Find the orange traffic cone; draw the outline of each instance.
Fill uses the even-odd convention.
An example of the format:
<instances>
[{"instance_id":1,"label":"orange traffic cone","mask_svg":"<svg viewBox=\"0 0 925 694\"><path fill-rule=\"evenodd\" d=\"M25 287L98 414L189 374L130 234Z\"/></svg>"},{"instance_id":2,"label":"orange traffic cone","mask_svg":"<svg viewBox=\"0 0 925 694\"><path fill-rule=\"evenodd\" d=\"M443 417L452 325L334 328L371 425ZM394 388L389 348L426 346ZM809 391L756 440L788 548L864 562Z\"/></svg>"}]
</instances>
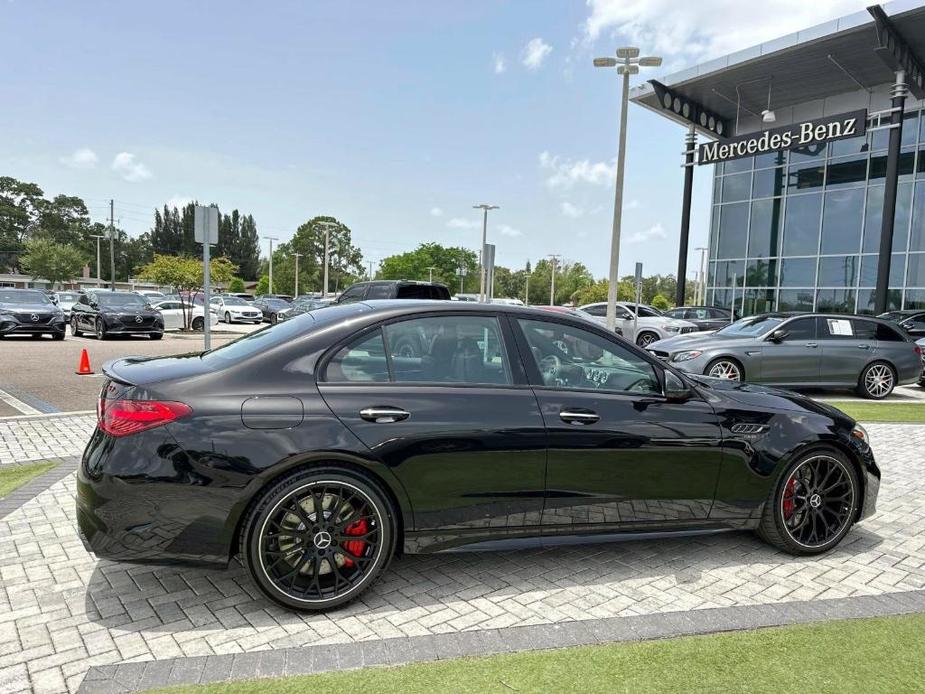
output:
<instances>
[{"instance_id":1,"label":"orange traffic cone","mask_svg":"<svg viewBox=\"0 0 925 694\"><path fill-rule=\"evenodd\" d=\"M81 375L90 375L95 373L91 368L89 357L86 348L82 349L78 367L76 374Z\"/></svg>"}]
</instances>

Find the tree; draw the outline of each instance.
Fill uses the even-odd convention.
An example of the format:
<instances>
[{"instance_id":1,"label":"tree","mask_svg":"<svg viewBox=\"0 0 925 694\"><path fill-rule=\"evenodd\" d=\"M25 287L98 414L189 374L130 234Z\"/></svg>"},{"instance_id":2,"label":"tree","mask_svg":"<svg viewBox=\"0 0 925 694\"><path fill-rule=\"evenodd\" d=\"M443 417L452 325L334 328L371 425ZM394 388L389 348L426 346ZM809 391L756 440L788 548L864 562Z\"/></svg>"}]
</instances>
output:
<instances>
[{"instance_id":1,"label":"tree","mask_svg":"<svg viewBox=\"0 0 925 694\"><path fill-rule=\"evenodd\" d=\"M662 311L667 310L671 307L671 303L666 297L661 294L656 294L653 298L651 302L651 306Z\"/></svg>"},{"instance_id":2,"label":"tree","mask_svg":"<svg viewBox=\"0 0 925 694\"><path fill-rule=\"evenodd\" d=\"M330 216L316 216L299 226L291 240L274 248L273 261L273 290L277 293L295 293L295 266L293 253L301 254L299 261L299 291L303 293L309 291L321 291L323 282L323 266L325 227L322 222L332 223L329 233L329 291L337 292L365 275L362 263L362 253L352 242L350 229L343 223Z\"/></svg>"},{"instance_id":3,"label":"tree","mask_svg":"<svg viewBox=\"0 0 925 694\"><path fill-rule=\"evenodd\" d=\"M239 277L233 277L230 281L228 287L228 291L234 293L241 293L245 291L245 284L243 280Z\"/></svg>"},{"instance_id":4,"label":"tree","mask_svg":"<svg viewBox=\"0 0 925 694\"><path fill-rule=\"evenodd\" d=\"M141 278L154 282L162 286L171 286L181 295L185 294L192 299L202 290L204 279L204 265L201 260L186 256L155 255L154 260L143 267L139 274ZM218 257L210 260L210 280L218 285L229 282L238 268L226 257ZM192 317L191 307L182 302L184 329L190 329Z\"/></svg>"},{"instance_id":5,"label":"tree","mask_svg":"<svg viewBox=\"0 0 925 694\"><path fill-rule=\"evenodd\" d=\"M425 243L418 246L415 250L387 257L381 263L377 277L381 279L395 279L428 280L430 276L429 268L433 267L433 281L445 284L455 293L459 287L459 268L464 267L466 271L463 288L469 292L477 292L480 284L476 254L472 251L461 247L445 247L437 243ZM498 271L504 269L496 267L496 288L498 285Z\"/></svg>"},{"instance_id":6,"label":"tree","mask_svg":"<svg viewBox=\"0 0 925 694\"><path fill-rule=\"evenodd\" d=\"M259 296L260 295L267 294L269 291L269 279L268 275L264 274L258 279L255 289L255 295Z\"/></svg>"},{"instance_id":7,"label":"tree","mask_svg":"<svg viewBox=\"0 0 925 694\"><path fill-rule=\"evenodd\" d=\"M3 175L0 179L0 269L16 270L19 264L18 258L23 249L23 244L31 232L37 227L40 213L45 202L43 190L37 184L24 182Z\"/></svg>"},{"instance_id":8,"label":"tree","mask_svg":"<svg viewBox=\"0 0 925 694\"><path fill-rule=\"evenodd\" d=\"M29 240L25 244L25 252L20 258L20 262L23 268L32 275L33 279L41 278L47 280L53 287L59 282L71 280L80 275L86 259L79 249L69 244L58 244L51 240L38 238Z\"/></svg>"}]
</instances>

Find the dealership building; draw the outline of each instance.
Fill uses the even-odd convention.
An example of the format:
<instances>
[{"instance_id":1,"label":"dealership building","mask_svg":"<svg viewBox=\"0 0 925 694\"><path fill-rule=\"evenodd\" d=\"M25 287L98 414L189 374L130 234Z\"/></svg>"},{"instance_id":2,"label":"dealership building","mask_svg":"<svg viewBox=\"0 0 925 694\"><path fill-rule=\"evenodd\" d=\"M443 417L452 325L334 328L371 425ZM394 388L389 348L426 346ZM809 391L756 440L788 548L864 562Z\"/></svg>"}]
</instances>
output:
<instances>
[{"instance_id":1,"label":"dealership building","mask_svg":"<svg viewBox=\"0 0 925 694\"><path fill-rule=\"evenodd\" d=\"M685 126L677 139L686 176L678 277L687 277L688 225L694 166L712 166L714 174L704 302L713 306L734 306L745 315L771 310L805 310L870 313L897 308L925 308L925 17L925 0L897 0L771 41L638 86L631 91L631 100ZM679 300L692 303L679 281Z\"/></svg>"}]
</instances>

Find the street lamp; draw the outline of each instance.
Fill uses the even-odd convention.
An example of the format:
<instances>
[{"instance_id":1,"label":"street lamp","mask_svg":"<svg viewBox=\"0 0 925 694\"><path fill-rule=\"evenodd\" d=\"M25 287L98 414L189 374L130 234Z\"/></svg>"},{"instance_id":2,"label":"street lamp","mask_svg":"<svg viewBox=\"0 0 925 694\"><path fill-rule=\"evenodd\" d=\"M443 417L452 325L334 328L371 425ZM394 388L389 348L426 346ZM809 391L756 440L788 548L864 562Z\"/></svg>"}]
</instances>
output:
<instances>
[{"instance_id":1,"label":"street lamp","mask_svg":"<svg viewBox=\"0 0 925 694\"><path fill-rule=\"evenodd\" d=\"M106 235L91 235L91 237L96 239L97 261L97 286L101 287L100 281L101 269L100 239L106 238Z\"/></svg>"},{"instance_id":2,"label":"street lamp","mask_svg":"<svg viewBox=\"0 0 925 694\"><path fill-rule=\"evenodd\" d=\"M595 58L593 62L594 66L608 68L616 67L618 74L623 76L619 138L619 145L616 176L615 197L611 249L607 312L606 317L608 331L616 328L616 310L619 252L621 223L625 156L628 100L629 96L629 76L639 72L639 67L658 67L663 60L657 56L639 57L639 49L634 47L617 48L616 58L611 57Z\"/></svg>"},{"instance_id":3,"label":"street lamp","mask_svg":"<svg viewBox=\"0 0 925 694\"><path fill-rule=\"evenodd\" d=\"M439 269L438 267L434 266L429 266L426 268L429 272L429 280L428 280L431 284L433 281L433 272L435 269Z\"/></svg>"},{"instance_id":4,"label":"street lamp","mask_svg":"<svg viewBox=\"0 0 925 694\"><path fill-rule=\"evenodd\" d=\"M303 254L296 252L291 253L295 259L295 267L294 290L294 298L297 298L299 294L298 288L299 278L299 259Z\"/></svg>"},{"instance_id":5,"label":"street lamp","mask_svg":"<svg viewBox=\"0 0 925 694\"><path fill-rule=\"evenodd\" d=\"M486 301L486 286L487 278L484 257L484 252L487 241L487 216L489 210L500 209L497 205L482 203L477 205L473 205L473 209L479 209L483 210L483 225L482 244L480 252L480 292L479 301L482 302Z\"/></svg>"},{"instance_id":6,"label":"street lamp","mask_svg":"<svg viewBox=\"0 0 925 694\"><path fill-rule=\"evenodd\" d=\"M328 293L329 271L329 255L330 233L331 228L339 228L339 224L334 222L320 221L315 224L323 228L325 232L324 245L323 276L323 298L327 297Z\"/></svg>"},{"instance_id":7,"label":"street lamp","mask_svg":"<svg viewBox=\"0 0 925 694\"><path fill-rule=\"evenodd\" d=\"M265 236L264 239L269 241L269 266L268 289L268 294L273 294L273 242L279 239L276 237L269 237Z\"/></svg>"}]
</instances>

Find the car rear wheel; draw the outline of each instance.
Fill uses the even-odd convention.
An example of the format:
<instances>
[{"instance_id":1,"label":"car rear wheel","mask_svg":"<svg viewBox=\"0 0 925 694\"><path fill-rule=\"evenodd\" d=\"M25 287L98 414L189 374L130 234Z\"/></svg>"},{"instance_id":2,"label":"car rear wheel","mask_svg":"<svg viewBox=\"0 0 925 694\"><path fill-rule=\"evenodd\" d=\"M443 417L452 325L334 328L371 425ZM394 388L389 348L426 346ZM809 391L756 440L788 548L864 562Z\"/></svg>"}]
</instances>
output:
<instances>
[{"instance_id":1,"label":"car rear wheel","mask_svg":"<svg viewBox=\"0 0 925 694\"><path fill-rule=\"evenodd\" d=\"M646 331L647 332L641 332L636 338L636 344L641 347L644 348L650 344L658 340L659 336L654 333Z\"/></svg>"},{"instance_id":2,"label":"car rear wheel","mask_svg":"<svg viewBox=\"0 0 925 694\"><path fill-rule=\"evenodd\" d=\"M203 330L204 326L204 319L201 317L195 317L192 321L192 330L197 331Z\"/></svg>"},{"instance_id":3,"label":"car rear wheel","mask_svg":"<svg viewBox=\"0 0 925 694\"><path fill-rule=\"evenodd\" d=\"M744 371L740 364L734 360L725 358L722 358L712 361L705 370L703 374L711 377L740 382L744 380Z\"/></svg>"},{"instance_id":4,"label":"car rear wheel","mask_svg":"<svg viewBox=\"0 0 925 694\"><path fill-rule=\"evenodd\" d=\"M892 367L884 362L874 362L866 367L861 374L858 385L858 392L863 397L877 400L885 398L892 393L896 383L896 374Z\"/></svg>"},{"instance_id":5,"label":"car rear wheel","mask_svg":"<svg viewBox=\"0 0 925 694\"><path fill-rule=\"evenodd\" d=\"M758 533L768 543L791 554L800 555L818 554L831 549L841 541L855 521L860 500L860 487L856 471L843 455L835 450L821 449L805 455L790 465L780 479L766 502Z\"/></svg>"},{"instance_id":6,"label":"car rear wheel","mask_svg":"<svg viewBox=\"0 0 925 694\"><path fill-rule=\"evenodd\" d=\"M385 493L369 480L336 468L315 468L299 471L282 479L261 495L245 518L241 534L241 552L245 564L257 586L272 600L288 608L311 611L325 610L345 604L358 596L377 580L393 556L396 539L394 513Z\"/></svg>"},{"instance_id":7,"label":"car rear wheel","mask_svg":"<svg viewBox=\"0 0 925 694\"><path fill-rule=\"evenodd\" d=\"M97 318L95 325L95 334L97 339L102 340L107 339L107 336L104 324L102 318Z\"/></svg>"}]
</instances>

